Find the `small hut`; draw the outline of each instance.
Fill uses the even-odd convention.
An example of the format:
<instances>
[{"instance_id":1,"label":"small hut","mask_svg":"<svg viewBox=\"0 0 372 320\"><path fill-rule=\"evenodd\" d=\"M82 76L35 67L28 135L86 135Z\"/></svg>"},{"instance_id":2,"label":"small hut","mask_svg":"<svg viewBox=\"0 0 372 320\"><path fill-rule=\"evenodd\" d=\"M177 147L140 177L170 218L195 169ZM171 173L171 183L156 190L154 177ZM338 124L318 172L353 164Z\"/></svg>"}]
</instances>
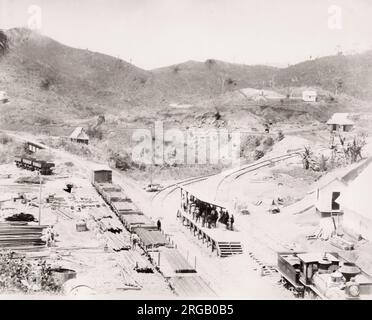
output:
<instances>
[{"instance_id":1,"label":"small hut","mask_svg":"<svg viewBox=\"0 0 372 320\"><path fill-rule=\"evenodd\" d=\"M317 93L316 91L306 90L308 91L303 91L302 94L302 100L306 102L316 102L317 100Z\"/></svg>"},{"instance_id":2,"label":"small hut","mask_svg":"<svg viewBox=\"0 0 372 320\"><path fill-rule=\"evenodd\" d=\"M349 119L349 113L335 113L327 122L328 128L329 126L330 131L337 131L348 132L352 130L354 125L353 121Z\"/></svg>"},{"instance_id":3,"label":"small hut","mask_svg":"<svg viewBox=\"0 0 372 320\"><path fill-rule=\"evenodd\" d=\"M69 138L73 142L81 143L85 144L89 144L89 138L85 131L82 127L77 127L72 133Z\"/></svg>"}]
</instances>

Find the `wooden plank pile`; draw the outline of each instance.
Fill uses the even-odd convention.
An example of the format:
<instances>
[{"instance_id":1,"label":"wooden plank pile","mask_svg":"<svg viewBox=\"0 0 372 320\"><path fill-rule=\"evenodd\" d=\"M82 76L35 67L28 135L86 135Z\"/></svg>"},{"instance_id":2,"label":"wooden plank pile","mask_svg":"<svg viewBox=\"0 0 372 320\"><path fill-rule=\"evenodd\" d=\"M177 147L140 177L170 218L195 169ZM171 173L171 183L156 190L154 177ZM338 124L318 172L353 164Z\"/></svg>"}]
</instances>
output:
<instances>
[{"instance_id":1,"label":"wooden plank pile","mask_svg":"<svg viewBox=\"0 0 372 320\"><path fill-rule=\"evenodd\" d=\"M91 209L89 213L97 224L101 233L104 234L107 241L107 244L112 250L117 251L126 250L130 249L130 238L129 233L125 230L123 226L120 222L117 216L109 214L107 210L101 210L103 211Z\"/></svg>"},{"instance_id":2,"label":"wooden plank pile","mask_svg":"<svg viewBox=\"0 0 372 320\"><path fill-rule=\"evenodd\" d=\"M177 249L169 248L167 248L161 251L161 255L162 259L166 259L169 265L175 273L196 273L196 271L188 262L179 252Z\"/></svg>"},{"instance_id":3,"label":"wooden plank pile","mask_svg":"<svg viewBox=\"0 0 372 320\"><path fill-rule=\"evenodd\" d=\"M216 294L202 278L198 276L182 276L178 277L175 277L171 280L175 289L176 293L180 296L184 297L197 298L216 297Z\"/></svg>"},{"instance_id":4,"label":"wooden plank pile","mask_svg":"<svg viewBox=\"0 0 372 320\"><path fill-rule=\"evenodd\" d=\"M120 254L120 261L121 261L123 265L127 266L129 269L134 270L135 268L144 269L148 268L152 268L152 266L148 259L144 256L140 254L140 252L133 250L129 250L131 251L122 251L118 254Z\"/></svg>"},{"instance_id":5,"label":"wooden plank pile","mask_svg":"<svg viewBox=\"0 0 372 320\"><path fill-rule=\"evenodd\" d=\"M124 230L124 229L121 223L116 219L111 218L113 217L106 217L97 221L98 224L103 232L108 231L114 233L119 233Z\"/></svg>"},{"instance_id":6,"label":"wooden plank pile","mask_svg":"<svg viewBox=\"0 0 372 320\"><path fill-rule=\"evenodd\" d=\"M117 233L113 233L109 231L107 231L103 233L105 237L107 240L107 245L113 250L117 252L123 250L129 250L130 248L130 242L129 235L127 235L123 232Z\"/></svg>"},{"instance_id":7,"label":"wooden plank pile","mask_svg":"<svg viewBox=\"0 0 372 320\"><path fill-rule=\"evenodd\" d=\"M0 223L0 248L14 248L36 246L45 246L46 243L43 239L43 231L47 226L30 225L18 223Z\"/></svg>"}]
</instances>

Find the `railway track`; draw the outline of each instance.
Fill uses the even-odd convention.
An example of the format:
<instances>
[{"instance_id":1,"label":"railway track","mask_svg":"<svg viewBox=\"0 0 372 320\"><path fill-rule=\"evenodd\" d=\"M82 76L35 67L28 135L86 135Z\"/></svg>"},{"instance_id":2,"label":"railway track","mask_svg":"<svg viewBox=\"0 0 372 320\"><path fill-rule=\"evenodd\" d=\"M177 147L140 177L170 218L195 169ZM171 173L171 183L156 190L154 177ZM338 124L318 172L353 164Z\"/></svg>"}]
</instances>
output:
<instances>
[{"instance_id":1,"label":"railway track","mask_svg":"<svg viewBox=\"0 0 372 320\"><path fill-rule=\"evenodd\" d=\"M296 157L300 155L302 148L298 151L289 153L284 155L278 156L263 160L256 161L256 162L245 165L235 170L224 175L218 183L216 187L215 200L217 199L221 189L224 184L228 185L233 181L238 179L244 175L262 168L270 166L276 163ZM226 194L228 193L223 193Z\"/></svg>"},{"instance_id":2,"label":"railway track","mask_svg":"<svg viewBox=\"0 0 372 320\"><path fill-rule=\"evenodd\" d=\"M156 199L158 202L158 199L163 203L169 195L176 191L180 186L184 186L198 182L203 181L213 176L218 175L216 174L210 174L210 175L195 177L186 179L176 183L167 186L162 190L158 192L152 197L151 202L153 203Z\"/></svg>"},{"instance_id":3,"label":"railway track","mask_svg":"<svg viewBox=\"0 0 372 320\"><path fill-rule=\"evenodd\" d=\"M288 154L260 161L257 161L253 163L244 165L244 166L237 169L232 172L225 175L223 177L218 184L216 188L216 192L215 199L217 198L217 193L222 184L229 178L235 175L238 175L234 178L236 179L245 174L261 168L267 166L271 165L274 163L288 159L299 155L299 151L295 152L289 153ZM209 178L214 177L221 175L221 173L218 174L212 174L204 176L195 177L186 179L176 183L166 186L165 188L154 195L151 201L153 202L161 197L162 204L168 196L174 192L181 186L185 186L205 180ZM297 150L303 150L301 148Z\"/></svg>"}]
</instances>

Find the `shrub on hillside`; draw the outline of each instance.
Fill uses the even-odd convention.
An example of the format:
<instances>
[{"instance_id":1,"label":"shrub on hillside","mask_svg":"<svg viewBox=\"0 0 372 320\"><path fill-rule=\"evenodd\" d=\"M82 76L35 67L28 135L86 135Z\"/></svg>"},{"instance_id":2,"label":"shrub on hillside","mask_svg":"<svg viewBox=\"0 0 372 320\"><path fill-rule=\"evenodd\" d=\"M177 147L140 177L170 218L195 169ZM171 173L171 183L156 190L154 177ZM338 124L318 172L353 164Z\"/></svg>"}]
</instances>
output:
<instances>
[{"instance_id":1,"label":"shrub on hillside","mask_svg":"<svg viewBox=\"0 0 372 320\"><path fill-rule=\"evenodd\" d=\"M283 140L285 136L284 135L282 131L283 130L279 130L277 138L279 142L280 141Z\"/></svg>"},{"instance_id":2,"label":"shrub on hillside","mask_svg":"<svg viewBox=\"0 0 372 320\"><path fill-rule=\"evenodd\" d=\"M102 140L103 136L103 132L102 131L98 126L92 127L90 126L87 130L87 135L91 138L97 139L98 140Z\"/></svg>"},{"instance_id":3,"label":"shrub on hillside","mask_svg":"<svg viewBox=\"0 0 372 320\"><path fill-rule=\"evenodd\" d=\"M270 147L274 145L274 139L271 137L267 137L263 142L264 145L268 147Z\"/></svg>"},{"instance_id":4,"label":"shrub on hillside","mask_svg":"<svg viewBox=\"0 0 372 320\"><path fill-rule=\"evenodd\" d=\"M6 253L0 254L0 293L17 292L29 293L38 292L43 292L56 293L60 291L61 287L55 280L53 276L51 267L47 264L45 260L42 260L30 262L23 258L16 258L12 252L10 253Z\"/></svg>"},{"instance_id":5,"label":"shrub on hillside","mask_svg":"<svg viewBox=\"0 0 372 320\"><path fill-rule=\"evenodd\" d=\"M261 150L256 149L254 152L253 157L253 158L255 161L260 159L266 154Z\"/></svg>"},{"instance_id":6,"label":"shrub on hillside","mask_svg":"<svg viewBox=\"0 0 372 320\"><path fill-rule=\"evenodd\" d=\"M13 139L9 136L5 134L0 134L0 144L4 145L8 145L6 144L13 142Z\"/></svg>"},{"instance_id":7,"label":"shrub on hillside","mask_svg":"<svg viewBox=\"0 0 372 320\"><path fill-rule=\"evenodd\" d=\"M36 124L43 125L50 125L54 123L53 118L52 120L49 116L39 115L34 118L36 120L34 120Z\"/></svg>"},{"instance_id":8,"label":"shrub on hillside","mask_svg":"<svg viewBox=\"0 0 372 320\"><path fill-rule=\"evenodd\" d=\"M0 54L4 54L8 48L9 44L9 42L8 38L4 32L0 30Z\"/></svg>"}]
</instances>

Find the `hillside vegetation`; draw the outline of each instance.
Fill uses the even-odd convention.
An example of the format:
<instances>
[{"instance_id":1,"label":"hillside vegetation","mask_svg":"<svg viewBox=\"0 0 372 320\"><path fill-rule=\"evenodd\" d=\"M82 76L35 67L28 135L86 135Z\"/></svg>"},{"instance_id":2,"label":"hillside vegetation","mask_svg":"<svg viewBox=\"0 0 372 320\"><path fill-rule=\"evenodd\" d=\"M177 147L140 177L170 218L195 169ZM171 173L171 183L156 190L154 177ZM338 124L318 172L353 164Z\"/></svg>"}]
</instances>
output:
<instances>
[{"instance_id":1,"label":"hillside vegetation","mask_svg":"<svg viewBox=\"0 0 372 320\"><path fill-rule=\"evenodd\" d=\"M83 126L100 114L116 116L112 129L116 126L147 125L160 117L164 119L174 118L176 124L192 125L196 117L200 117L206 112L220 109L233 114L235 106L248 107L248 111L238 115L250 118L252 122L267 121L261 117L271 108L278 106L282 109L274 109L267 117L275 116L275 112L282 110L287 113L296 115L297 107L310 121L314 116L317 120L323 109L327 110L326 114L335 110L352 109L359 98L370 99L372 94L371 85L372 73L370 52L351 56L336 56L317 59L282 69L265 66L251 66L228 63L212 59L202 62L191 61L150 71L141 69L122 60L104 54L68 47L49 38L26 29L12 29L1 33L0 68L0 91L6 91L10 102L0 106L1 112L0 125L6 128L32 130L36 128L59 128L67 125L68 129L79 124ZM337 95L336 103L324 103L312 108L284 101L265 104L249 101L245 93L252 88L281 92L285 97L288 87L314 87L319 91L326 90L325 96ZM183 110L169 106L188 104L193 108ZM280 120L284 115L277 114ZM67 133L62 130L57 134ZM348 98L350 94L356 98ZM283 118L290 119L290 115Z\"/></svg>"}]
</instances>

